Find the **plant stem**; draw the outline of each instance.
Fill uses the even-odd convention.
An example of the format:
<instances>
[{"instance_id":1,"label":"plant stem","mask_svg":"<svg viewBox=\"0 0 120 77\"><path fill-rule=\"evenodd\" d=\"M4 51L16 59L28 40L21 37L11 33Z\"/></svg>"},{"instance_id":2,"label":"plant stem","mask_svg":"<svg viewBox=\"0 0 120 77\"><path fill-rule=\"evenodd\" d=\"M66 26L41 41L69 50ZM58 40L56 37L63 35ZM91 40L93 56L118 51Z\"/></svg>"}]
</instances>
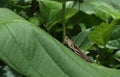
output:
<instances>
[{"instance_id":1,"label":"plant stem","mask_svg":"<svg viewBox=\"0 0 120 77\"><path fill-rule=\"evenodd\" d=\"M65 22L65 18L66 6L66 0L62 0L62 20L63 18L62 22L63 34L63 43L66 35L66 29Z\"/></svg>"}]
</instances>

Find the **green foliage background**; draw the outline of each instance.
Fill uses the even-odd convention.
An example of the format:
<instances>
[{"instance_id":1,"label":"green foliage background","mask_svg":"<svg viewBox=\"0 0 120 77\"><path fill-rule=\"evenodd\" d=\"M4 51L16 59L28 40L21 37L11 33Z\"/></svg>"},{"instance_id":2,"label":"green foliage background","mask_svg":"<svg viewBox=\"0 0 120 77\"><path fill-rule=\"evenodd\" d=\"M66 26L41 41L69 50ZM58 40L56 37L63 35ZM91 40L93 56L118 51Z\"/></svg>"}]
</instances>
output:
<instances>
[{"instance_id":1,"label":"green foliage background","mask_svg":"<svg viewBox=\"0 0 120 77\"><path fill-rule=\"evenodd\" d=\"M120 21L119 23L120 17L120 13L119 8L120 10L119 0L0 0L0 37L0 60L1 58L0 67L0 77L25 77L23 76L30 77L105 77L118 77L120 72L118 69L120 68ZM66 35L70 37L76 45L77 45L94 61L93 65L86 62L69 50L69 49L62 45L64 38ZM28 70L28 68L33 68L37 70ZM24 58L23 54L28 58ZM31 56L35 54L35 57ZM49 63L50 64L46 64L46 62ZM29 62L28 64L25 62Z\"/></svg>"}]
</instances>

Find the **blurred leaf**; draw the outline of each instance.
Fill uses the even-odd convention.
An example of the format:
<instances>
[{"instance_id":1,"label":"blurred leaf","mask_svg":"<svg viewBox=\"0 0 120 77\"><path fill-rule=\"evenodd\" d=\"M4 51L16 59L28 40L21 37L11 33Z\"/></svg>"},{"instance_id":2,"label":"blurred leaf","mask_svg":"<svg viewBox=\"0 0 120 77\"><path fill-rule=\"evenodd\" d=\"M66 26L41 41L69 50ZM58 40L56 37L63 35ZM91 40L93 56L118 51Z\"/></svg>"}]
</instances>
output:
<instances>
[{"instance_id":1,"label":"blurred leaf","mask_svg":"<svg viewBox=\"0 0 120 77\"><path fill-rule=\"evenodd\" d=\"M100 17L101 19L106 20L110 18L108 17L111 17L115 20L119 20L120 18L120 12L116 9L114 7L110 6L107 4L103 2L98 1L97 3L97 1L92 3L95 7L95 11L96 15ZM106 19L104 17L105 15Z\"/></svg>"},{"instance_id":2,"label":"blurred leaf","mask_svg":"<svg viewBox=\"0 0 120 77\"><path fill-rule=\"evenodd\" d=\"M114 28L111 38L107 45L108 48L115 49L120 49L120 25L116 25Z\"/></svg>"},{"instance_id":3,"label":"blurred leaf","mask_svg":"<svg viewBox=\"0 0 120 77\"><path fill-rule=\"evenodd\" d=\"M111 5L119 11L120 9L120 4L119 6L120 0L103 0L110 5Z\"/></svg>"},{"instance_id":4,"label":"blurred leaf","mask_svg":"<svg viewBox=\"0 0 120 77\"><path fill-rule=\"evenodd\" d=\"M8 77L24 77L21 75L17 72L7 66L5 66L4 69L6 71L3 76Z\"/></svg>"},{"instance_id":5,"label":"blurred leaf","mask_svg":"<svg viewBox=\"0 0 120 77\"><path fill-rule=\"evenodd\" d=\"M119 20L120 18L120 12L111 5L108 4L103 1L96 1L92 0L94 1L89 1L82 4L81 6L81 10L89 14L94 14L98 16L100 18L105 21L110 19L111 16L114 20Z\"/></svg>"},{"instance_id":6,"label":"blurred leaf","mask_svg":"<svg viewBox=\"0 0 120 77\"><path fill-rule=\"evenodd\" d=\"M95 1L100 1L105 3L115 8L116 9L120 10L120 4L119 6L120 0L84 0L85 3L87 3Z\"/></svg>"},{"instance_id":7,"label":"blurred leaf","mask_svg":"<svg viewBox=\"0 0 120 77\"><path fill-rule=\"evenodd\" d=\"M114 55L114 57L120 58L120 50L118 50Z\"/></svg>"},{"instance_id":8,"label":"blurred leaf","mask_svg":"<svg viewBox=\"0 0 120 77\"><path fill-rule=\"evenodd\" d=\"M94 14L94 5L93 5L88 2L83 2L85 3L81 3L80 6L80 10L88 14Z\"/></svg>"},{"instance_id":9,"label":"blurred leaf","mask_svg":"<svg viewBox=\"0 0 120 77\"><path fill-rule=\"evenodd\" d=\"M81 23L79 23L80 26L82 31L86 31L87 29L85 24Z\"/></svg>"},{"instance_id":10,"label":"blurred leaf","mask_svg":"<svg viewBox=\"0 0 120 77\"><path fill-rule=\"evenodd\" d=\"M42 20L43 18L42 22L46 24L46 27L49 29L47 30L51 29L54 25L62 20L62 3L60 2L45 0L38 0L40 8L40 15ZM65 18L68 19L74 15L79 11L73 8L71 8L72 6L70 5L73 5L73 2L69 1L67 2L66 3L66 14Z\"/></svg>"},{"instance_id":11,"label":"blurred leaf","mask_svg":"<svg viewBox=\"0 0 120 77\"><path fill-rule=\"evenodd\" d=\"M40 8L40 14L42 19L43 17L43 22L46 23L50 21L48 20L52 20L55 16L58 12L59 14L59 12L62 8L62 4L59 2L47 0L38 0Z\"/></svg>"},{"instance_id":12,"label":"blurred leaf","mask_svg":"<svg viewBox=\"0 0 120 77\"><path fill-rule=\"evenodd\" d=\"M108 48L113 49L120 49L120 39L115 39L117 40L110 40L107 45Z\"/></svg>"},{"instance_id":13,"label":"blurred leaf","mask_svg":"<svg viewBox=\"0 0 120 77\"><path fill-rule=\"evenodd\" d=\"M88 39L88 36L90 32L89 28L88 30L86 30L82 32L81 32L77 35L72 38L73 42L77 45L83 50L87 50L88 48L92 46L93 43Z\"/></svg>"},{"instance_id":14,"label":"blurred leaf","mask_svg":"<svg viewBox=\"0 0 120 77\"><path fill-rule=\"evenodd\" d=\"M92 26L92 25L96 25L97 23L97 25L101 23L101 20L96 17L93 15L89 15L81 11L77 12L73 17L71 17L67 23L68 27L70 25L75 27L76 25L77 27L77 23L79 26L79 23L83 23L87 26L85 27L88 28ZM75 31L76 31L76 30L75 29Z\"/></svg>"},{"instance_id":15,"label":"blurred leaf","mask_svg":"<svg viewBox=\"0 0 120 77\"><path fill-rule=\"evenodd\" d=\"M89 38L90 40L99 45L105 46L106 44L109 40L111 36L113 29L114 24L110 23L112 24L108 24L103 22L104 23L102 23L99 25L90 33Z\"/></svg>"},{"instance_id":16,"label":"blurred leaf","mask_svg":"<svg viewBox=\"0 0 120 77\"><path fill-rule=\"evenodd\" d=\"M40 21L39 16L33 16L35 17L31 17L29 20L30 22L37 26L40 26Z\"/></svg>"}]
</instances>

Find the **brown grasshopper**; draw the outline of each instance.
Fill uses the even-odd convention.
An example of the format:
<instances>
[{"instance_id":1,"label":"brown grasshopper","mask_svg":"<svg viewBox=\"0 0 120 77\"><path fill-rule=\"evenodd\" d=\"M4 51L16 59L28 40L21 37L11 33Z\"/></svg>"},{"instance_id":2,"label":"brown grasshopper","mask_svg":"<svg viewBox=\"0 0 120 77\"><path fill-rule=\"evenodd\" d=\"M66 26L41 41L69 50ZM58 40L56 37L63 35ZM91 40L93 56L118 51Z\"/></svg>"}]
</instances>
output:
<instances>
[{"instance_id":1,"label":"brown grasshopper","mask_svg":"<svg viewBox=\"0 0 120 77\"><path fill-rule=\"evenodd\" d=\"M88 62L93 63L93 61L86 55L81 51L83 50L80 50L78 46L74 44L72 40L67 36L66 35L64 42L65 45L69 48L75 53Z\"/></svg>"}]
</instances>

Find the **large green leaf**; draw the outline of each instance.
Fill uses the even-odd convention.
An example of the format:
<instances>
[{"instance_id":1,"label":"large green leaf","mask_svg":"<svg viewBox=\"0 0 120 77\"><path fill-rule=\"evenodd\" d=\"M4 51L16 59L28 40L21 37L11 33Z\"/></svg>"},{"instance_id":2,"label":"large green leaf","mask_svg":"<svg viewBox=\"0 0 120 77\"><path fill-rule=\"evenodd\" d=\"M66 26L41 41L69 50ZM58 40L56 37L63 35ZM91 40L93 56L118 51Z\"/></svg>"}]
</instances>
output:
<instances>
[{"instance_id":1,"label":"large green leaf","mask_svg":"<svg viewBox=\"0 0 120 77\"><path fill-rule=\"evenodd\" d=\"M0 9L0 52L0 59L2 60L11 67L20 73L28 77L119 77L120 75L120 71L113 69L105 68L96 66L95 64L91 64L85 61L78 56L76 55L70 50L61 44L60 43L45 32L32 24L28 22L11 11L7 9L1 8Z\"/></svg>"},{"instance_id":2,"label":"large green leaf","mask_svg":"<svg viewBox=\"0 0 120 77\"><path fill-rule=\"evenodd\" d=\"M94 31L90 33L89 38L89 39L99 45L105 46L106 44L109 40L112 34L114 24L110 23L112 24L108 24L103 22L104 23L102 23L93 30Z\"/></svg>"}]
</instances>

